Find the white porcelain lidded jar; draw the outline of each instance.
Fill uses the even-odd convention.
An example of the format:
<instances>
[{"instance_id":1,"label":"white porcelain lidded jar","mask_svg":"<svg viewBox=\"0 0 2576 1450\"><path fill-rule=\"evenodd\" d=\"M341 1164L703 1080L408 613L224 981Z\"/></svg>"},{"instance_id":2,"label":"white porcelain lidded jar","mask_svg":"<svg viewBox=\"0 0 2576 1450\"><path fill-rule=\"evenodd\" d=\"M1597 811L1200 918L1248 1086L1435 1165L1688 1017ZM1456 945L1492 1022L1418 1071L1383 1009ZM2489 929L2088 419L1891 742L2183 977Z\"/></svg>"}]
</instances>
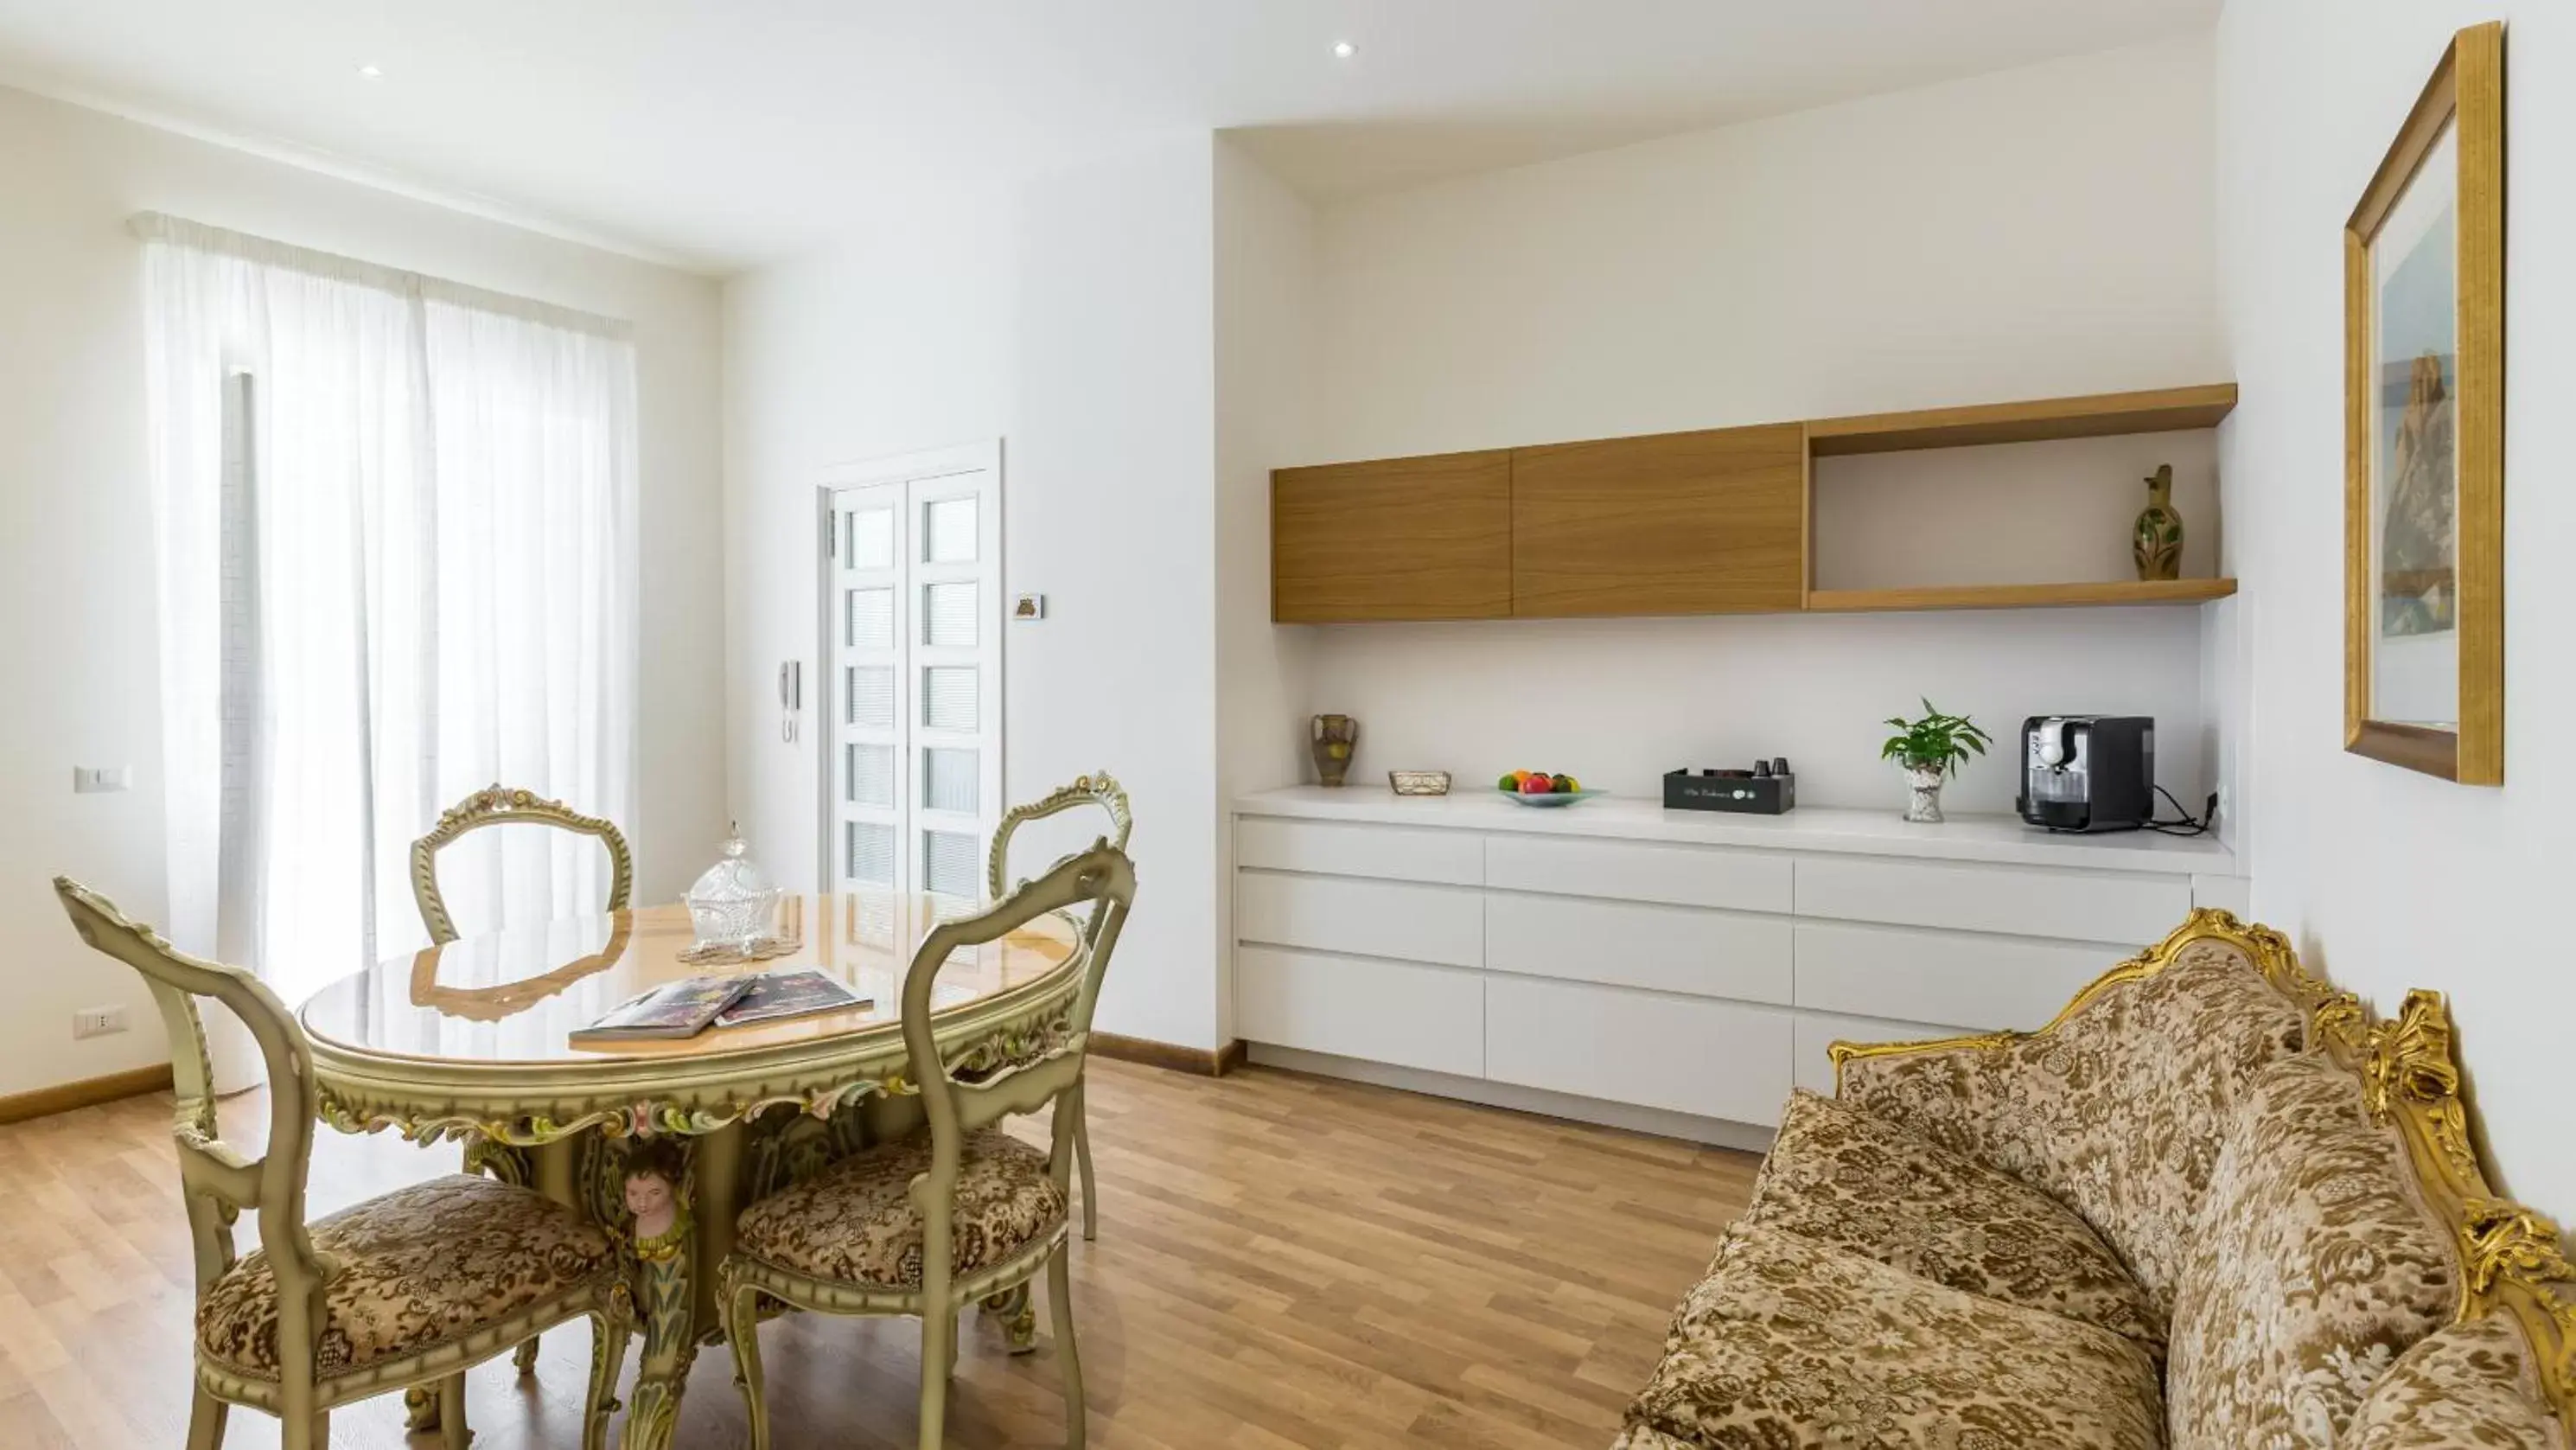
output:
<instances>
[{"instance_id":1,"label":"white porcelain lidded jar","mask_svg":"<svg viewBox=\"0 0 2576 1450\"><path fill-rule=\"evenodd\" d=\"M722 858L698 878L684 898L691 917L696 947L747 950L765 941L771 935L779 893L749 856L736 824L721 848Z\"/></svg>"}]
</instances>

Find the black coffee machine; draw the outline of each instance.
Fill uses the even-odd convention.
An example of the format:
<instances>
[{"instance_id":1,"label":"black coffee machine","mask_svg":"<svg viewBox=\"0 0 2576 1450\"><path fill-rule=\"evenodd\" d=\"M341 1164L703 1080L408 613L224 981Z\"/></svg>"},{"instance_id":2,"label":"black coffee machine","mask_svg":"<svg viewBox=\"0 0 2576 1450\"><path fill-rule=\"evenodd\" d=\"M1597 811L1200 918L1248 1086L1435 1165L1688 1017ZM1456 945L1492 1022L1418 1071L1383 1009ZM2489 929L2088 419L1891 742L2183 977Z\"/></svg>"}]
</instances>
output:
<instances>
[{"instance_id":1,"label":"black coffee machine","mask_svg":"<svg viewBox=\"0 0 2576 1450\"><path fill-rule=\"evenodd\" d=\"M2022 731L2022 769L2017 808L2024 821L2053 831L2086 832L2140 829L2154 818L2154 723L2151 717L2050 716L2026 718Z\"/></svg>"}]
</instances>

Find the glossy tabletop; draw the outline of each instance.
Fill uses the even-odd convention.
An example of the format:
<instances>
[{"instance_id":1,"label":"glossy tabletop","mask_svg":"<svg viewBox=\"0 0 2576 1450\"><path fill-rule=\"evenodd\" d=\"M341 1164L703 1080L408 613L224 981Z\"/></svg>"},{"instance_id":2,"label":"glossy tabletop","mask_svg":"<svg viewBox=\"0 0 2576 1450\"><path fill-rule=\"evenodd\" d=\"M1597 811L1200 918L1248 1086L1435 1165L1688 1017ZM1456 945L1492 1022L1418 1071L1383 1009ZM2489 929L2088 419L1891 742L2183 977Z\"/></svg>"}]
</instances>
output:
<instances>
[{"instance_id":1,"label":"glossy tabletop","mask_svg":"<svg viewBox=\"0 0 2576 1450\"><path fill-rule=\"evenodd\" d=\"M680 959L693 942L686 908L673 905L509 927L385 961L319 991L302 1009L301 1018L321 1057L495 1068L661 1063L676 1067L863 1038L899 1039L900 988L915 946L939 921L973 913L979 904L954 898L888 892L791 897L781 908L780 927L802 945L784 955L749 964L693 965ZM801 969L822 969L865 999L866 1005L775 1022L709 1028L692 1038L575 1045L569 1034L652 986L693 976ZM941 973L933 1003L943 1015L994 1002L1059 974L1079 950L1074 926L1047 916L997 942L959 951Z\"/></svg>"}]
</instances>

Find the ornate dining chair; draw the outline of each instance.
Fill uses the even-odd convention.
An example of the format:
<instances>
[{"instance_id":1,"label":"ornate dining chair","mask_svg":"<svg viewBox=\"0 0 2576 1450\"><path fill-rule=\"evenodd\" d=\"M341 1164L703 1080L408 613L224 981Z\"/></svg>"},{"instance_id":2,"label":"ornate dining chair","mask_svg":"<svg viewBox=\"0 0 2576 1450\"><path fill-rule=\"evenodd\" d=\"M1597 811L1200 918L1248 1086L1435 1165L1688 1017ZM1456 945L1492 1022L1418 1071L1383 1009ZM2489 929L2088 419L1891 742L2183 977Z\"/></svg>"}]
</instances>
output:
<instances>
[{"instance_id":1,"label":"ornate dining chair","mask_svg":"<svg viewBox=\"0 0 2576 1450\"><path fill-rule=\"evenodd\" d=\"M611 821L574 812L562 802L541 797L532 791L496 783L471 794L444 813L430 831L412 843L409 860L416 905L433 944L455 942L460 935L445 904L437 881L436 854L472 831L513 822L537 824L598 838L606 849L612 870L605 911L613 913L627 909L631 890L632 864L627 840ZM462 1163L467 1173L489 1172L506 1179L514 1173L506 1164L496 1163L481 1141L468 1142ZM532 1373L538 1360L539 1342L533 1338L519 1347L514 1364L522 1374Z\"/></svg>"},{"instance_id":2,"label":"ornate dining chair","mask_svg":"<svg viewBox=\"0 0 2576 1450\"><path fill-rule=\"evenodd\" d=\"M172 1052L180 1181L194 1249L197 1308L189 1450L217 1450L234 1404L280 1416L285 1450L322 1450L332 1408L378 1394L433 1384L448 1450L467 1446L463 1374L545 1329L585 1316L594 1324L593 1368L584 1423L586 1450L601 1450L634 1315L620 1257L604 1232L535 1192L457 1174L397 1190L307 1225L304 1205L318 1095L304 1031L268 987L245 971L188 957L95 892L59 876L55 888L81 939L144 975L163 1017ZM265 1155L254 1159L219 1137L198 998L214 998L246 1024L269 1074L269 1124ZM261 1248L237 1259L232 1226L243 1210L256 1210Z\"/></svg>"},{"instance_id":3,"label":"ornate dining chair","mask_svg":"<svg viewBox=\"0 0 2576 1450\"><path fill-rule=\"evenodd\" d=\"M459 936L439 889L436 872L436 854L470 832L490 826L512 823L533 823L599 838L611 862L611 881L605 910L614 913L628 907L633 866L627 842L615 825L604 819L577 814L559 801L544 799L532 791L496 784L475 792L444 813L432 829L413 843L410 852L411 877L417 907L434 944L452 942Z\"/></svg>"},{"instance_id":4,"label":"ornate dining chair","mask_svg":"<svg viewBox=\"0 0 2576 1450\"><path fill-rule=\"evenodd\" d=\"M1076 1114L1062 1109L1080 1093L1097 994L1135 891L1131 862L1103 838L978 916L948 921L929 933L915 954L903 984L901 1014L910 1081L918 1084L927 1127L868 1149L743 1211L717 1283L748 1409L753 1450L766 1450L769 1440L757 1331L763 1298L822 1314L917 1316L923 1321L919 1445L927 1450L941 1446L946 1394L957 1356L956 1321L961 1306L980 1302L1012 1320L1015 1345L1029 1331L1028 1287L1045 1268L1071 1448L1084 1445L1086 1423L1068 1279L1069 1188ZM1061 1037L1032 1058L969 1078L953 1075L934 1030L932 1003L935 979L957 949L996 941L1049 912L1090 902L1081 935L1088 958ZM1004 1132L1001 1120L1056 1105L1046 1153Z\"/></svg>"},{"instance_id":5,"label":"ornate dining chair","mask_svg":"<svg viewBox=\"0 0 2576 1450\"><path fill-rule=\"evenodd\" d=\"M1007 871L1009 841L1022 824L1086 806L1095 806L1107 814L1114 829L1107 842L1123 853L1127 848L1133 826L1129 798L1114 778L1104 771L1078 777L1040 800L1010 808L997 823L988 858L988 894L995 902L1006 898L1010 889ZM1071 1113L1081 1189L1083 1236L1087 1242L1097 1239L1097 1214L1093 1164L1087 1129L1087 1113L1081 1096L1077 1092L1064 1110Z\"/></svg>"}]
</instances>

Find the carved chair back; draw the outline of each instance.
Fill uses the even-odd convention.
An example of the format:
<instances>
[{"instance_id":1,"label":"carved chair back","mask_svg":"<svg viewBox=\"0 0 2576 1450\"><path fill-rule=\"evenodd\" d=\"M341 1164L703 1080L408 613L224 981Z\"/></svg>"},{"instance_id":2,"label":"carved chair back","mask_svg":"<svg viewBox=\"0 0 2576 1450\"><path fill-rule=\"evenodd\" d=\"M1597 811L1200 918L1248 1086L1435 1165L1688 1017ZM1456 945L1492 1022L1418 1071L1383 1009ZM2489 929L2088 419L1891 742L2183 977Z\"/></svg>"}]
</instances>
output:
<instances>
[{"instance_id":1,"label":"carved chair back","mask_svg":"<svg viewBox=\"0 0 2576 1450\"><path fill-rule=\"evenodd\" d=\"M1113 777L1104 771L1081 776L1039 800L1009 808L996 825L988 855L987 888L990 898L998 902L1010 894L1007 865L1009 845L1020 825L1083 807L1096 807L1108 815L1112 829L1105 842L1122 853L1127 849L1132 829L1132 817L1128 795Z\"/></svg>"},{"instance_id":2,"label":"carved chair back","mask_svg":"<svg viewBox=\"0 0 2576 1450\"><path fill-rule=\"evenodd\" d=\"M1007 1117L1035 1112L1081 1086L1093 1013L1101 984L1134 896L1133 863L1104 837L979 915L945 922L926 936L907 971L902 994L902 1027L909 1055L908 1076L919 1086L933 1145L932 1167L912 1189L924 1221L924 1289L935 1300L944 1295L953 1254L952 1215L966 1135ZM932 994L939 973L958 949L997 941L1043 916L1077 906L1089 908L1079 925L1084 976L1068 1015L1065 1035L1035 1058L972 1081L952 1076L936 1038L932 1017ZM1077 1115L1058 1111L1054 1118L1049 1171L1060 1191L1069 1187Z\"/></svg>"},{"instance_id":3,"label":"carved chair back","mask_svg":"<svg viewBox=\"0 0 2576 1450\"><path fill-rule=\"evenodd\" d=\"M534 823L600 839L611 863L611 883L605 910L622 912L629 904L632 870L631 855L625 838L612 822L572 811L560 801L548 800L531 791L495 784L472 794L444 813L434 827L410 847L410 872L416 903L433 943L454 942L459 935L440 893L436 871L436 854L460 838L481 828L511 823Z\"/></svg>"},{"instance_id":4,"label":"carved chair back","mask_svg":"<svg viewBox=\"0 0 2576 1450\"><path fill-rule=\"evenodd\" d=\"M56 877L54 887L78 935L91 947L135 969L145 978L164 1021L170 1047L177 1107L174 1129L200 1298L236 1261L231 1226L241 1211L256 1210L260 1242L274 1271L278 1292L280 1368L285 1385L311 1386L324 1319L323 1292L332 1265L314 1249L307 1232L304 1205L318 1096L305 1033L269 987L241 968L207 962L179 952L155 931L130 919L111 901L67 877ZM206 1038L198 1005L209 997L231 1011L251 1031L267 1067L269 1125L265 1155L252 1158L219 1136Z\"/></svg>"}]
</instances>

